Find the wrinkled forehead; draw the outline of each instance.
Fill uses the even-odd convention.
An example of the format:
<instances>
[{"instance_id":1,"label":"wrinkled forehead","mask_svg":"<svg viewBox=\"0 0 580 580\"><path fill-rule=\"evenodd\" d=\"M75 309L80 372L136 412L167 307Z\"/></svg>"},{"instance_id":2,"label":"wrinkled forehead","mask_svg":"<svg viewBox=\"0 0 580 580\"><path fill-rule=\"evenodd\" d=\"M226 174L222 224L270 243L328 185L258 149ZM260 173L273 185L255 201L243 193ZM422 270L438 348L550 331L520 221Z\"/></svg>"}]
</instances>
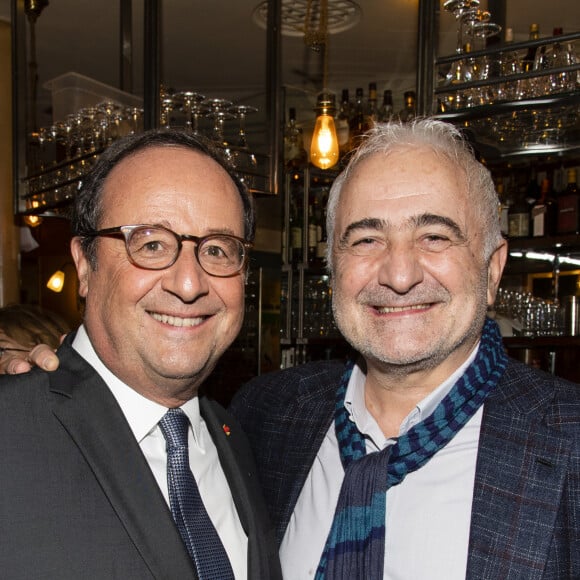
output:
<instances>
[{"instance_id":1,"label":"wrinkled forehead","mask_svg":"<svg viewBox=\"0 0 580 580\"><path fill-rule=\"evenodd\" d=\"M360 161L350 174L344 184L337 210L337 227L343 231L350 223L365 219L378 219L393 226L412 223L415 217L427 214L443 216L460 224L466 224L474 215L467 202L467 185L465 172L445 157L437 154L429 148L401 147L387 153L377 152Z\"/></svg>"},{"instance_id":2,"label":"wrinkled forehead","mask_svg":"<svg viewBox=\"0 0 580 580\"><path fill-rule=\"evenodd\" d=\"M157 223L190 217L211 217L213 221L231 222L231 227L243 225L243 203L236 185L225 169L217 162L203 153L182 147L164 146L144 149L125 158L112 170L104 183L103 194L103 216L128 220L137 223Z\"/></svg>"},{"instance_id":3,"label":"wrinkled forehead","mask_svg":"<svg viewBox=\"0 0 580 580\"><path fill-rule=\"evenodd\" d=\"M426 147L411 147L401 146L387 153L377 152L361 160L351 171L343 186L339 207L339 213L363 212L373 208L391 211L404 209L411 213L421 213L438 209L459 210L466 210L467 188L465 171L445 157Z\"/></svg>"}]
</instances>

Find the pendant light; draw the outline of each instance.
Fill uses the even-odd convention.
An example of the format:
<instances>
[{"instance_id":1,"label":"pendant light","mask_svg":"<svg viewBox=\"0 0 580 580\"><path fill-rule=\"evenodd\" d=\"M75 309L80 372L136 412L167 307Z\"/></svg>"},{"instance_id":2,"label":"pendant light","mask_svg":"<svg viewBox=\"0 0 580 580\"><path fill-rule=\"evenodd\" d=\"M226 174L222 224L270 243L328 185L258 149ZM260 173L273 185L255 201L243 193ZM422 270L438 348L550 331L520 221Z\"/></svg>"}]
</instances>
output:
<instances>
[{"instance_id":1,"label":"pendant light","mask_svg":"<svg viewBox=\"0 0 580 580\"><path fill-rule=\"evenodd\" d=\"M312 164L324 170L331 168L338 162L339 156L339 150L338 139L334 119L334 115L336 111L335 102L335 96L328 92L322 92L318 97L315 111L317 115L310 148L310 160Z\"/></svg>"},{"instance_id":2,"label":"pendant light","mask_svg":"<svg viewBox=\"0 0 580 580\"><path fill-rule=\"evenodd\" d=\"M314 50L323 52L323 90L318 96L315 110L317 114L310 149L310 162L317 167L324 170L333 167L339 160L339 147L334 118L336 110L334 95L326 89L328 62L328 0L320 0L319 5L320 10L318 26L315 30L311 28L312 16L312 4L313 0L309 0L305 22L305 43Z\"/></svg>"}]
</instances>

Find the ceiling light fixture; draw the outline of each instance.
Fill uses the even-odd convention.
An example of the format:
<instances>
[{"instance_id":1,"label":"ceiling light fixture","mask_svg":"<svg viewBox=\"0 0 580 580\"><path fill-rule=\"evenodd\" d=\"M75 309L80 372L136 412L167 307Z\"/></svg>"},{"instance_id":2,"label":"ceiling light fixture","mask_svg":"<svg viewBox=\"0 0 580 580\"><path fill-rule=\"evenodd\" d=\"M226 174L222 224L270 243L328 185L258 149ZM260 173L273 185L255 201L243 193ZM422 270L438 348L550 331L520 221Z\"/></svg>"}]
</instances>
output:
<instances>
[{"instance_id":1,"label":"ceiling light fixture","mask_svg":"<svg viewBox=\"0 0 580 580\"><path fill-rule=\"evenodd\" d=\"M42 222L42 217L38 215L33 214L29 214L24 216L23 220L26 225L30 227L38 227Z\"/></svg>"},{"instance_id":2,"label":"ceiling light fixture","mask_svg":"<svg viewBox=\"0 0 580 580\"><path fill-rule=\"evenodd\" d=\"M360 22L362 11L358 4L351 0L328 0L327 21L327 30L329 34L335 34L343 32L352 28ZM302 37L305 33L304 26L306 15L311 4L310 0L281 0L281 34L287 36ZM261 28L267 30L267 17L268 1L263 1L253 10L253 21ZM318 14L314 14L314 18L318 18Z\"/></svg>"},{"instance_id":3,"label":"ceiling light fixture","mask_svg":"<svg viewBox=\"0 0 580 580\"><path fill-rule=\"evenodd\" d=\"M47 283L46 287L50 290L54 292L59 293L63 290L65 279L65 275L64 271L59 269L52 274Z\"/></svg>"},{"instance_id":4,"label":"ceiling light fixture","mask_svg":"<svg viewBox=\"0 0 580 580\"><path fill-rule=\"evenodd\" d=\"M310 148L310 162L317 167L324 170L331 168L339 161L339 147L334 118L336 110L335 103L335 96L325 88L327 83L328 55L328 0L309 0L304 23L304 41L307 46L318 52L322 52L323 68L323 90L318 96L315 110L317 115ZM314 17L312 8L313 2L317 2L319 9L319 18Z\"/></svg>"},{"instance_id":5,"label":"ceiling light fixture","mask_svg":"<svg viewBox=\"0 0 580 580\"><path fill-rule=\"evenodd\" d=\"M76 275L76 270L71 262L66 262L59 267L50 277L46 285L48 289L56 293L62 292L65 282L65 269L68 267L72 268Z\"/></svg>"}]
</instances>

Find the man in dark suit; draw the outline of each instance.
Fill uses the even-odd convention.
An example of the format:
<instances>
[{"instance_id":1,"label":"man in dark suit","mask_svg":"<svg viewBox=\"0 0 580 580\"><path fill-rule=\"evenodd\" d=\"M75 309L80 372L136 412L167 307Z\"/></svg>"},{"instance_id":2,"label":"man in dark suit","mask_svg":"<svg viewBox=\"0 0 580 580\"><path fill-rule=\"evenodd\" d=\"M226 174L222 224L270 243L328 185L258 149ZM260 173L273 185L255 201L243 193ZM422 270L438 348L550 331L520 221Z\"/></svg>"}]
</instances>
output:
<instances>
[{"instance_id":1,"label":"man in dark suit","mask_svg":"<svg viewBox=\"0 0 580 580\"><path fill-rule=\"evenodd\" d=\"M276 549L248 444L237 422L215 403L198 396L198 390L241 327L244 309L244 284L247 255L254 233L254 213L247 191L228 165L208 145L186 133L159 131L133 136L108 148L85 180L75 202L71 249L79 277L79 291L85 302L84 323L59 349L60 367L53 374L38 370L0 380L0 575L7 579L127 579L243 578L268 580L281 577Z\"/></svg>"},{"instance_id":2,"label":"man in dark suit","mask_svg":"<svg viewBox=\"0 0 580 580\"><path fill-rule=\"evenodd\" d=\"M493 302L506 259L506 245L498 228L497 197L490 176L451 126L435 121L419 121L413 124L381 126L367 139L332 188L328 208L329 267L333 276L334 313L341 330L355 350L350 363L317 362L254 379L236 395L231 408L250 438L269 512L275 521L285 580L314 578L468 580L557 580L580 577L580 387L507 359L495 324L486 318L487 306ZM55 362L46 349L35 360Z\"/></svg>"},{"instance_id":3,"label":"man in dark suit","mask_svg":"<svg viewBox=\"0 0 580 580\"><path fill-rule=\"evenodd\" d=\"M333 185L328 202L328 263L332 276L334 315L340 329L355 351L349 363L316 362L252 380L235 398L231 407L251 441L269 510L275 522L285 580L332 579L527 580L580 578L580 387L507 358L496 324L485 316L493 302L506 260L507 245L501 236L497 214L498 201L489 172L475 158L455 128L438 121L421 120L409 125L378 125Z\"/></svg>"}]
</instances>

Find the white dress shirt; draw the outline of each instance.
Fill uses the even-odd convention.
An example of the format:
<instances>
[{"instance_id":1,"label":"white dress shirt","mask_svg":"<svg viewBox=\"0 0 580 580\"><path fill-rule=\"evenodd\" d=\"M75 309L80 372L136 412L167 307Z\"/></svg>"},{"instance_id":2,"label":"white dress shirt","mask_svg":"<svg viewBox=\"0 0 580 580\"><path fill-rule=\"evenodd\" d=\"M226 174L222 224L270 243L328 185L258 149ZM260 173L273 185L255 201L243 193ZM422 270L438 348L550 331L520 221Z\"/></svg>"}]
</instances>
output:
<instances>
[{"instance_id":1,"label":"white dress shirt","mask_svg":"<svg viewBox=\"0 0 580 580\"><path fill-rule=\"evenodd\" d=\"M430 461L418 470L408 474L401 484L394 486L387 491L384 578L390 580L459 580L465 578L477 451L482 413L481 407L449 444L435 454ZM284 580L306 580L314 577L331 525L344 474L333 422L323 442L308 476L288 525L280 550ZM360 432L366 436L367 452L378 451L394 443L394 439L385 438L377 423L365 406L364 387L365 375L355 364L347 389L345 405ZM400 435L429 416L475 357L476 348L470 358L447 380L418 404L401 424Z\"/></svg>"},{"instance_id":2,"label":"white dress shirt","mask_svg":"<svg viewBox=\"0 0 580 580\"><path fill-rule=\"evenodd\" d=\"M189 419L191 426L188 437L190 466L209 516L216 529L228 555L236 579L243 580L247 579L247 537L241 525L227 481L219 460L216 448L209 434L206 424L200 414L199 401L196 396L181 407ZM166 442L158 423L166 412L166 408L144 397L113 375L100 359L94 350L83 326L78 331L73 343L74 348L96 371L108 386L122 410L168 504L167 463Z\"/></svg>"}]
</instances>

